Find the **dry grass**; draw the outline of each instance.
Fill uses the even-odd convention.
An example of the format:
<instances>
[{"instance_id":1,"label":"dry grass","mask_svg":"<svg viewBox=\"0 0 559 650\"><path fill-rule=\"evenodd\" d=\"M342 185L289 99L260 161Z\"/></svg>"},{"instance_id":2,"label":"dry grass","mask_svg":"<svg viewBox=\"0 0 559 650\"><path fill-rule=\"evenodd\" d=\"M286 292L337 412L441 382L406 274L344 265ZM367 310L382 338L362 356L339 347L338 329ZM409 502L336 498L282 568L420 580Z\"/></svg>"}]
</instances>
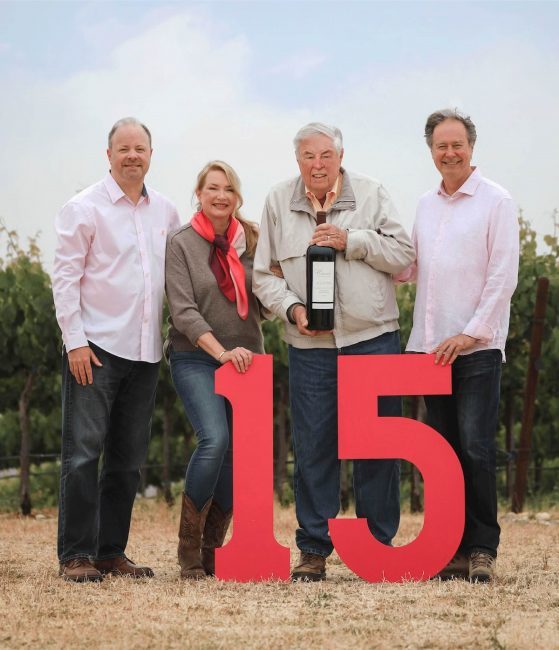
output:
<instances>
[{"instance_id":1,"label":"dry grass","mask_svg":"<svg viewBox=\"0 0 559 650\"><path fill-rule=\"evenodd\" d=\"M179 581L175 561L178 508L168 509L163 503L141 501L136 505L128 553L139 562L150 562L157 576L148 582L111 577L100 584L68 584L58 578L55 551L56 513L45 513L37 518L24 519L14 515L0 515L0 648L218 648L482 648L559 648L559 513L554 512L550 522L504 517L498 581L491 585L471 585L463 581L396 584L366 584L351 573L335 555L329 560L329 580L320 584L231 584L211 579L193 584ZM292 509L276 509L276 534L282 543L291 545L295 523ZM399 540L413 538L422 523L418 516L404 515Z\"/></svg>"}]
</instances>

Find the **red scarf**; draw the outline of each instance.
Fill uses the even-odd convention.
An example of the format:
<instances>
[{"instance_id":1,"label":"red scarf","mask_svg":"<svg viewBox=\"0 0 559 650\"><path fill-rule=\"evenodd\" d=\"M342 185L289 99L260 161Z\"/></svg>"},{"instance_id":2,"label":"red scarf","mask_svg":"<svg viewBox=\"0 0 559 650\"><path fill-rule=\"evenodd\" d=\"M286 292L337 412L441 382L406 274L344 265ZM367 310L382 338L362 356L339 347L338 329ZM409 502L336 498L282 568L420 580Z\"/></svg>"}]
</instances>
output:
<instances>
[{"instance_id":1,"label":"red scarf","mask_svg":"<svg viewBox=\"0 0 559 650\"><path fill-rule=\"evenodd\" d=\"M239 258L238 249L243 253L246 246L243 225L232 215L225 235L216 234L212 223L203 212L199 211L192 217L191 224L193 229L202 237L211 243L209 262L210 268L215 277L219 287L228 300L236 301L238 314L244 321L248 318L248 300L245 282L245 270Z\"/></svg>"}]
</instances>

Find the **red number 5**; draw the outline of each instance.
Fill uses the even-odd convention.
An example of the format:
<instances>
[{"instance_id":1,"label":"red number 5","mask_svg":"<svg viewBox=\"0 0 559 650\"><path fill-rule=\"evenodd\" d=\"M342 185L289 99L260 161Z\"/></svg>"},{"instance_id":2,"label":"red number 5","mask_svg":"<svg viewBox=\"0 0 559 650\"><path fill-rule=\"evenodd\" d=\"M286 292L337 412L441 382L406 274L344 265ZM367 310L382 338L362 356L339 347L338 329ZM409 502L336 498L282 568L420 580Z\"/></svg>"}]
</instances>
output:
<instances>
[{"instance_id":1,"label":"red number 5","mask_svg":"<svg viewBox=\"0 0 559 650\"><path fill-rule=\"evenodd\" d=\"M425 580L434 575L451 559L460 542L464 525L464 480L459 461L449 444L435 431L426 425L407 418L378 416L378 397L393 395L445 394L451 393L451 370L449 366L435 366L432 355L412 355L345 356L338 359L339 437L339 457L353 459L380 458L402 458L414 464L422 474L424 482L424 525L417 538L406 546L390 547L378 542L370 533L365 519L330 519L329 526L332 541L343 562L356 574L369 582L413 580Z\"/></svg>"}]
</instances>

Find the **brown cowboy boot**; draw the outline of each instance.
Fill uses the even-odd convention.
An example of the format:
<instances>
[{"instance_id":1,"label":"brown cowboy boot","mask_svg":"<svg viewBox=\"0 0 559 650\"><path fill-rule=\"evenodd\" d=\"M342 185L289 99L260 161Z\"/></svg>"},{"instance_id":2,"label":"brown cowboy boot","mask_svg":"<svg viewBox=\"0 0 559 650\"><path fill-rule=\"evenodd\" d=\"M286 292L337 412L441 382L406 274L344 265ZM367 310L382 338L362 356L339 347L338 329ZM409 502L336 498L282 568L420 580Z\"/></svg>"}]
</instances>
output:
<instances>
[{"instance_id":1,"label":"brown cowboy boot","mask_svg":"<svg viewBox=\"0 0 559 650\"><path fill-rule=\"evenodd\" d=\"M179 530L178 561L181 568L181 578L186 579L199 579L204 578L206 574L201 562L201 552L200 554L202 535L207 515L210 508L212 499L210 498L199 512L195 505L187 495L183 494L181 516Z\"/></svg>"},{"instance_id":2,"label":"brown cowboy boot","mask_svg":"<svg viewBox=\"0 0 559 650\"><path fill-rule=\"evenodd\" d=\"M215 549L222 547L224 539L232 517L232 509L225 514L214 500L208 513L203 534L202 549L202 564L205 571L206 575L211 576L215 575Z\"/></svg>"}]
</instances>

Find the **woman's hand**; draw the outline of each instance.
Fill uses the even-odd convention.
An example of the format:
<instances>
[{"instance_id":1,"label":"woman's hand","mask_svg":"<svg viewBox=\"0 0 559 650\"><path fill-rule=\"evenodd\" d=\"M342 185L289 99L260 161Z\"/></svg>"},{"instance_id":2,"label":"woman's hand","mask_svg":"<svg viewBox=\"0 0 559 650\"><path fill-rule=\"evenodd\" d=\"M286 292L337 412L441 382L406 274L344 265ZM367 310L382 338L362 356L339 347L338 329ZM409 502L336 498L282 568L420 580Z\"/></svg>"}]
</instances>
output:
<instances>
[{"instance_id":1,"label":"woman's hand","mask_svg":"<svg viewBox=\"0 0 559 650\"><path fill-rule=\"evenodd\" d=\"M228 350L221 356L219 360L222 365L230 361L232 362L237 372L244 373L248 370L253 358L253 352L243 347L237 347L231 350Z\"/></svg>"}]
</instances>

